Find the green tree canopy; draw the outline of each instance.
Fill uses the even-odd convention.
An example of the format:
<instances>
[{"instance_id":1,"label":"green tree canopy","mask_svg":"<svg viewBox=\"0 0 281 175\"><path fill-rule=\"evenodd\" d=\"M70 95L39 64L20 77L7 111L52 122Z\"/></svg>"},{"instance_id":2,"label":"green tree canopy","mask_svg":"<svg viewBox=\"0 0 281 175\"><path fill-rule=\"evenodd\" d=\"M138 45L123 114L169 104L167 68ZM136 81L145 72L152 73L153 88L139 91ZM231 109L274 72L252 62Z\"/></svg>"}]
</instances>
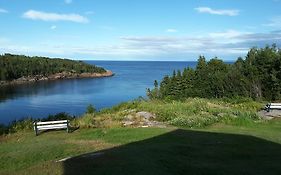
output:
<instances>
[{"instance_id":1,"label":"green tree canopy","mask_svg":"<svg viewBox=\"0 0 281 175\"><path fill-rule=\"evenodd\" d=\"M199 56L196 68L194 69L187 67L182 71L173 71L172 76L165 76L160 83L159 92L157 88L150 90L150 97L155 98L181 99L191 97L217 98L228 97L234 97L236 96L249 97L254 99L281 100L281 50L276 47L276 45L272 45L264 48L251 48L244 59L240 57L232 64L228 64L217 58L206 61L205 56ZM156 94L158 96L152 96Z\"/></svg>"},{"instance_id":2,"label":"green tree canopy","mask_svg":"<svg viewBox=\"0 0 281 175\"><path fill-rule=\"evenodd\" d=\"M81 61L75 61L67 59L63 59L55 58L53 59L45 57L30 57L22 55L5 54L0 56L0 81L11 80L19 78L25 76L44 75L44 76L62 72L81 73L87 72L88 73L103 73L107 71L100 67L93 65L87 64Z\"/></svg>"}]
</instances>

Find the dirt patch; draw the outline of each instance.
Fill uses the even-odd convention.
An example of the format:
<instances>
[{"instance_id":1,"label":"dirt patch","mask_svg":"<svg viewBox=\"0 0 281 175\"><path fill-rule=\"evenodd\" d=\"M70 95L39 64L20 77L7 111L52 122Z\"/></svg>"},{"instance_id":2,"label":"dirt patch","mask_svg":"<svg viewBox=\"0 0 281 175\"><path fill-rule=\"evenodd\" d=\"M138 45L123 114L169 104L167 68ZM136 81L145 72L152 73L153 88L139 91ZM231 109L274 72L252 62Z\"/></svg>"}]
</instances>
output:
<instances>
[{"instance_id":1,"label":"dirt patch","mask_svg":"<svg viewBox=\"0 0 281 175\"><path fill-rule=\"evenodd\" d=\"M266 110L262 110L258 112L258 115L262 118L266 120L270 120L276 118L281 118L281 110L270 110L268 113Z\"/></svg>"}]
</instances>

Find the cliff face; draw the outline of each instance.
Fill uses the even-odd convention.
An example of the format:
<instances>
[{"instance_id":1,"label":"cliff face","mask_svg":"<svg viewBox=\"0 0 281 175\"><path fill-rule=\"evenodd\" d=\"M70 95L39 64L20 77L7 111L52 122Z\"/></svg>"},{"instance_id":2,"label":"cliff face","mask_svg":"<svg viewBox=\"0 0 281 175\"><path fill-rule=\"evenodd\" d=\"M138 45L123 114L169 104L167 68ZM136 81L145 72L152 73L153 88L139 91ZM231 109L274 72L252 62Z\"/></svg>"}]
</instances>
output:
<instances>
[{"instance_id":1,"label":"cliff face","mask_svg":"<svg viewBox=\"0 0 281 175\"><path fill-rule=\"evenodd\" d=\"M108 77L112 76L115 74L108 70L104 73L76 73L66 72L58 73L50 75L44 76L46 75L41 75L22 77L14 80L8 81L0 81L0 85L6 85L21 84L25 83L42 81L51 80L66 79L85 78L93 78Z\"/></svg>"}]
</instances>

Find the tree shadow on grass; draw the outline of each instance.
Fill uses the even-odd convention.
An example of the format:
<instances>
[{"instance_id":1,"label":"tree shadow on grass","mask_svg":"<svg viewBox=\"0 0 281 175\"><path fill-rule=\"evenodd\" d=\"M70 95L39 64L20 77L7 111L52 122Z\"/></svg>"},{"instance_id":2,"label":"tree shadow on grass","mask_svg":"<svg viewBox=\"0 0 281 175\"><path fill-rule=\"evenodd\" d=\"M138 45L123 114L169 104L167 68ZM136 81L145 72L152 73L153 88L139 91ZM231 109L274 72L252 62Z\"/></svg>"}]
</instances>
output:
<instances>
[{"instance_id":1,"label":"tree shadow on grass","mask_svg":"<svg viewBox=\"0 0 281 175\"><path fill-rule=\"evenodd\" d=\"M142 175L154 174L164 175L167 174L232 174L281 174L281 145L276 143L250 136L207 132L183 130L179 129L174 131L155 137L121 146L75 157L67 160L63 164L64 174L93 174L97 175L102 174L112 174L123 175L144 174Z\"/></svg>"}]
</instances>

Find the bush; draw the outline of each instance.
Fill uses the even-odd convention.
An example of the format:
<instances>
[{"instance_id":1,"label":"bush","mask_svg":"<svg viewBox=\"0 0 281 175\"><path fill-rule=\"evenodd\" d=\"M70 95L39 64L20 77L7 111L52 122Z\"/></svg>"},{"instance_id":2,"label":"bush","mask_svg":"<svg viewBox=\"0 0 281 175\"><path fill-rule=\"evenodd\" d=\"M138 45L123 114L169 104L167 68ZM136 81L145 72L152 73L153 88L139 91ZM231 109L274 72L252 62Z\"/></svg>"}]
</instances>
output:
<instances>
[{"instance_id":1,"label":"bush","mask_svg":"<svg viewBox=\"0 0 281 175\"><path fill-rule=\"evenodd\" d=\"M9 131L8 127L2 124L0 124L0 135L5 134L7 134Z\"/></svg>"},{"instance_id":2,"label":"bush","mask_svg":"<svg viewBox=\"0 0 281 175\"><path fill-rule=\"evenodd\" d=\"M14 121L7 127L9 131L9 133L14 133L19 131L23 131L30 130L33 128L33 122L32 118L26 118L24 119L16 120Z\"/></svg>"},{"instance_id":3,"label":"bush","mask_svg":"<svg viewBox=\"0 0 281 175\"><path fill-rule=\"evenodd\" d=\"M72 116L64 112L60 112L62 113L58 113L53 115L49 115L47 118L39 119L41 121L48 121L63 120L72 120L76 117L74 116Z\"/></svg>"},{"instance_id":4,"label":"bush","mask_svg":"<svg viewBox=\"0 0 281 175\"><path fill-rule=\"evenodd\" d=\"M62 112L57 114L51 115L48 116L48 117L40 119L27 118L19 119L21 120L16 120L12 121L9 125L0 125L0 135L5 134L14 133L20 131L25 131L32 130L33 128L33 123L36 121L47 121L64 120L71 120L75 119L75 116L72 116L66 113Z\"/></svg>"},{"instance_id":5,"label":"bush","mask_svg":"<svg viewBox=\"0 0 281 175\"><path fill-rule=\"evenodd\" d=\"M73 121L71 124L77 127L88 128L94 127L94 115L92 114L86 114L81 117L74 120Z\"/></svg>"},{"instance_id":6,"label":"bush","mask_svg":"<svg viewBox=\"0 0 281 175\"><path fill-rule=\"evenodd\" d=\"M169 123L173 125L187 127L191 128L196 127L202 127L210 125L219 121L220 121L220 118L218 116L214 116L207 113L205 114L189 116L180 116L173 119L169 122Z\"/></svg>"},{"instance_id":7,"label":"bush","mask_svg":"<svg viewBox=\"0 0 281 175\"><path fill-rule=\"evenodd\" d=\"M88 106L86 112L88 114L92 114L96 112L96 111L95 107L91 104L89 105Z\"/></svg>"}]
</instances>

